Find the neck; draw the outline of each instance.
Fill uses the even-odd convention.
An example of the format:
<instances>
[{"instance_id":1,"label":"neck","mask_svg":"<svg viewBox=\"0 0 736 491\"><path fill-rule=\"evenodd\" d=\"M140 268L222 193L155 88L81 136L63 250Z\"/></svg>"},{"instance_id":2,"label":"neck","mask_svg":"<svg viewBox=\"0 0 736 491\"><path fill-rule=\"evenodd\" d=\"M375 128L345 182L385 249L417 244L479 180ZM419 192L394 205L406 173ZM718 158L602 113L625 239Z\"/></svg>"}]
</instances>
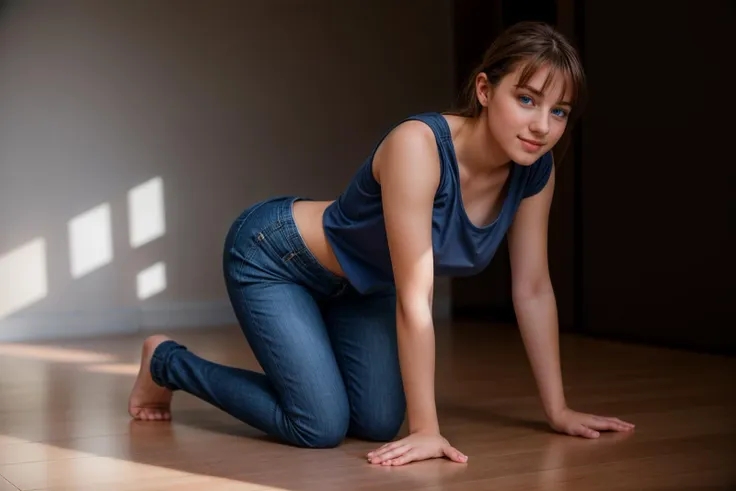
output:
<instances>
[{"instance_id":1,"label":"neck","mask_svg":"<svg viewBox=\"0 0 736 491\"><path fill-rule=\"evenodd\" d=\"M485 113L479 117L466 119L459 129L456 138L456 153L459 161L462 161L465 168L474 174L491 174L504 169L510 164L510 158L502 149L491 133L485 121Z\"/></svg>"}]
</instances>

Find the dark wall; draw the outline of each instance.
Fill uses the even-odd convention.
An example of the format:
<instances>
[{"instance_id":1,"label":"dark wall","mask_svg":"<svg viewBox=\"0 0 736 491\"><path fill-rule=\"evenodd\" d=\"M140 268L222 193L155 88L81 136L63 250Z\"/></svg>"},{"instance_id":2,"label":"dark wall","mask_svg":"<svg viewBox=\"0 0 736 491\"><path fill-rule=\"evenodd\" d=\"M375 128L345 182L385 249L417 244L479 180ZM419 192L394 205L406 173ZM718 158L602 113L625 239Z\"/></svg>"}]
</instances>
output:
<instances>
[{"instance_id":1,"label":"dark wall","mask_svg":"<svg viewBox=\"0 0 736 491\"><path fill-rule=\"evenodd\" d=\"M589 82L590 99L572 145L557 167L558 177L550 220L549 255L552 280L556 290L561 329L594 336L709 352L736 353L736 310L731 301L733 294L736 208L730 192L734 182L734 151L729 145L736 133L733 82L729 77L735 6L727 0L703 2L585 2L581 0L484 2L457 0L462 14L455 18L457 49L481 53L500 29L523 19L538 19L553 23L580 48ZM453 306L456 319L514 321L507 250L504 244L491 266L477 277L453 280ZM488 39L476 35L488 18L467 13L482 7L495 13L498 20L489 22ZM466 63L458 63L458 73L465 76ZM467 51L456 56L468 58Z\"/></svg>"},{"instance_id":2,"label":"dark wall","mask_svg":"<svg viewBox=\"0 0 736 491\"><path fill-rule=\"evenodd\" d=\"M503 28L523 20L541 20L553 25L575 42L574 10L572 0L556 2L552 0L497 0L493 1L457 0L455 4L455 27L457 80L464 85L468 75L481 59L484 51ZM550 272L556 292L561 329L572 330L575 326L575 256L574 252L575 232L574 228L575 176L574 160L575 148L571 146L564 155L556 154L557 164L556 190L551 212L549 247ZM511 276L507 244L504 240L493 261L485 271L474 277L454 279L452 285L453 316L457 319L465 319L508 322L515 322L511 294Z\"/></svg>"},{"instance_id":3,"label":"dark wall","mask_svg":"<svg viewBox=\"0 0 736 491\"><path fill-rule=\"evenodd\" d=\"M732 146L736 132L732 74L734 5L728 0L701 2L585 2L584 21L585 62L591 89L590 103L582 127L582 211L583 331L591 334L699 350L736 351L736 308L733 300L734 258L734 150Z\"/></svg>"},{"instance_id":4,"label":"dark wall","mask_svg":"<svg viewBox=\"0 0 736 491\"><path fill-rule=\"evenodd\" d=\"M455 88L458 93L462 92L475 66L481 62L485 50L504 28L503 15L503 2L499 0L480 1L476 0L454 0L454 20ZM461 278L453 278L451 283L452 313L454 318L482 319L508 317L510 312L510 292L507 284L509 279L507 254L503 253L505 242L496 258L488 268L479 275Z\"/></svg>"}]
</instances>

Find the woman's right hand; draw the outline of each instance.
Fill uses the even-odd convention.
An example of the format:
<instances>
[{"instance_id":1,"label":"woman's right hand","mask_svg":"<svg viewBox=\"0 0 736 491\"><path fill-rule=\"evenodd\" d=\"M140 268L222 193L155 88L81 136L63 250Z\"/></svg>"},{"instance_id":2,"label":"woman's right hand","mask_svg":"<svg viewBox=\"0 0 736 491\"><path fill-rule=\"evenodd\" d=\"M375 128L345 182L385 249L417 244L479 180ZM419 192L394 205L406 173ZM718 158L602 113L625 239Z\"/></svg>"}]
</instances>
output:
<instances>
[{"instance_id":1,"label":"woman's right hand","mask_svg":"<svg viewBox=\"0 0 736 491\"><path fill-rule=\"evenodd\" d=\"M455 462L466 463L469 458L450 445L448 441L438 433L423 433L419 432L411 434L403 439L386 444L367 454L368 461L373 464L390 465L394 466L403 465L415 461L446 457Z\"/></svg>"},{"instance_id":2,"label":"woman's right hand","mask_svg":"<svg viewBox=\"0 0 736 491\"><path fill-rule=\"evenodd\" d=\"M369 462L382 465L402 465L410 462L446 456L454 461L464 463L467 459L447 442L439 433L434 395L435 345L431 302L433 297L434 267L432 236L432 217L435 195L441 180L440 158L434 131L422 121L406 121L393 129L376 151L373 163L374 176L381 187L384 221L397 296L396 307L396 327L401 374L406 397L408 419L411 423L409 437L384 445L367 455Z\"/></svg>"}]
</instances>

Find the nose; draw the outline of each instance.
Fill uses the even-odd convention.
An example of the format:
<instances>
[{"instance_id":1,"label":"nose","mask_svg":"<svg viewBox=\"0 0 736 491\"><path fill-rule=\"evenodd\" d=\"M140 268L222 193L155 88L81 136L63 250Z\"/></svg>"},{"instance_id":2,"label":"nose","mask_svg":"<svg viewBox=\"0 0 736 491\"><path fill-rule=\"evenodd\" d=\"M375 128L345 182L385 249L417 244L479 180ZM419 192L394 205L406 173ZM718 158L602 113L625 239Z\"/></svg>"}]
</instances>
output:
<instances>
[{"instance_id":1,"label":"nose","mask_svg":"<svg viewBox=\"0 0 736 491\"><path fill-rule=\"evenodd\" d=\"M541 111L537 113L537 117L533 119L529 126L531 132L536 135L542 136L546 136L549 132L550 125L548 115Z\"/></svg>"}]
</instances>

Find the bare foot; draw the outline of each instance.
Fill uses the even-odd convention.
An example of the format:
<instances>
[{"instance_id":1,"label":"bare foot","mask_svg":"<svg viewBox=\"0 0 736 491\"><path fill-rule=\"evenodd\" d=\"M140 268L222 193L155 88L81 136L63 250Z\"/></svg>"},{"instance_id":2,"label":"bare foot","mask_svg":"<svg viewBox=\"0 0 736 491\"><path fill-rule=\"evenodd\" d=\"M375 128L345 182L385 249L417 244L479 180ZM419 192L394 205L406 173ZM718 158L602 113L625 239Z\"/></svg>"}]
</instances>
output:
<instances>
[{"instance_id":1,"label":"bare foot","mask_svg":"<svg viewBox=\"0 0 736 491\"><path fill-rule=\"evenodd\" d=\"M129 399L129 413L133 418L141 420L171 420L170 405L173 394L171 390L161 387L154 382L150 373L150 361L156 346L170 338L162 335L155 335L146 339L143 344L140 369Z\"/></svg>"}]
</instances>

